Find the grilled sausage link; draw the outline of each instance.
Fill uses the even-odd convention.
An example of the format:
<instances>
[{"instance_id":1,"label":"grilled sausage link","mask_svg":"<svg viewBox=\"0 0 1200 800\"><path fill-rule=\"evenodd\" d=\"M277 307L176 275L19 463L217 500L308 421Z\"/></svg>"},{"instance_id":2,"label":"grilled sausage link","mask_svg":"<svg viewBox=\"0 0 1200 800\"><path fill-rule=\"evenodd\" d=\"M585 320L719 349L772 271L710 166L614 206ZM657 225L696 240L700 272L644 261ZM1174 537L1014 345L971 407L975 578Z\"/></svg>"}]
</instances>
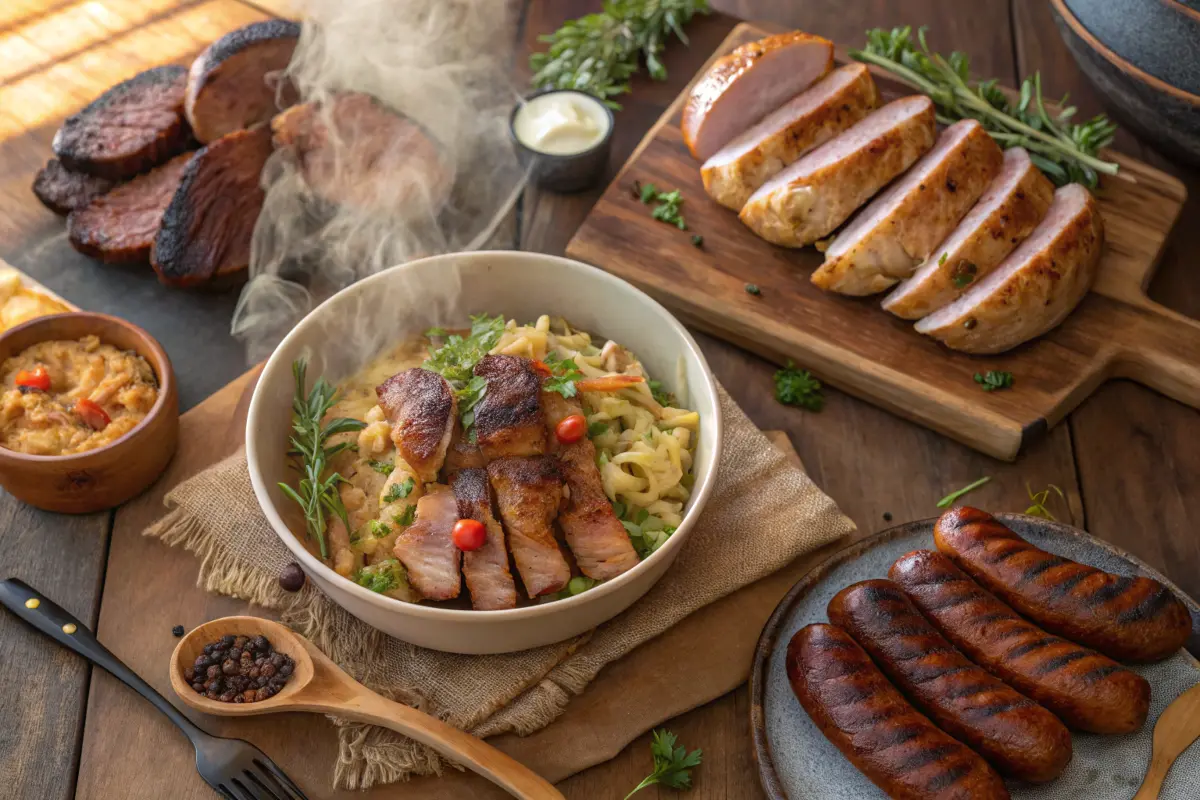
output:
<instances>
[{"instance_id":1,"label":"grilled sausage link","mask_svg":"<svg viewBox=\"0 0 1200 800\"><path fill-rule=\"evenodd\" d=\"M888 576L897 583L940 632L973 661L1052 712L1069 727L1097 734L1129 733L1142 727L1148 712L1150 686L1146 680L1103 655L1048 633L1019 615L957 568L947 556L925 549L904 555L892 565Z\"/></svg>"},{"instance_id":2,"label":"grilled sausage link","mask_svg":"<svg viewBox=\"0 0 1200 800\"><path fill-rule=\"evenodd\" d=\"M1117 576L1034 547L984 511L964 506L944 513L935 524L935 542L938 550L950 557L957 565L1017 611L1046 629L1119 661L1148 662L1164 659L1183 647L1191 631L1191 617L1185 605L1160 583L1145 577Z\"/></svg>"},{"instance_id":3,"label":"grilled sausage link","mask_svg":"<svg viewBox=\"0 0 1200 800\"><path fill-rule=\"evenodd\" d=\"M941 730L913 708L845 631L827 624L809 624L794 635L787 648L786 668L791 686L799 702L825 736L871 781L894 800L1007 800L1010 796L998 774L976 753Z\"/></svg>"},{"instance_id":4,"label":"grilled sausage link","mask_svg":"<svg viewBox=\"0 0 1200 800\"><path fill-rule=\"evenodd\" d=\"M973 748L1003 775L1037 784L1053 780L1062 772L1072 757L1071 737L1065 726L1051 713L967 659L930 625L897 585L888 580L869 580L846 587L831 599L827 611L830 621L850 634L909 700L947 733Z\"/></svg>"}]
</instances>

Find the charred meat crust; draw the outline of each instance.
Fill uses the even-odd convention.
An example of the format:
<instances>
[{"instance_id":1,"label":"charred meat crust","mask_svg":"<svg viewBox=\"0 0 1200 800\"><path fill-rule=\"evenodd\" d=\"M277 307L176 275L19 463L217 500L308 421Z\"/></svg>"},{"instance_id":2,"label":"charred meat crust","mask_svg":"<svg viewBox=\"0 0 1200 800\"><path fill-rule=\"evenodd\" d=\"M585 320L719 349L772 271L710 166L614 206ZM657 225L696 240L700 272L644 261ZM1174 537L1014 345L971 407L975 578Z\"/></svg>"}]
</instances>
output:
<instances>
[{"instance_id":1,"label":"charred meat crust","mask_svg":"<svg viewBox=\"0 0 1200 800\"><path fill-rule=\"evenodd\" d=\"M491 491L486 469L466 468L458 471L452 483L460 518L470 518L485 522L483 514L492 515L492 506Z\"/></svg>"},{"instance_id":2,"label":"charred meat crust","mask_svg":"<svg viewBox=\"0 0 1200 800\"><path fill-rule=\"evenodd\" d=\"M187 287L206 284L216 278L244 271L249 265L251 236L265 196L260 184L260 173L272 150L269 130L264 126L230 134L197 151L184 171L179 187L163 215L162 227L155 241L152 253L152 263L163 284Z\"/></svg>"},{"instance_id":3,"label":"charred meat crust","mask_svg":"<svg viewBox=\"0 0 1200 800\"><path fill-rule=\"evenodd\" d=\"M444 461L454 420L457 415L457 402L450 384L440 374L419 368L411 368L392 376L375 389L379 402L391 426L391 435L401 455L426 483L435 481Z\"/></svg>"},{"instance_id":4,"label":"charred meat crust","mask_svg":"<svg viewBox=\"0 0 1200 800\"><path fill-rule=\"evenodd\" d=\"M215 41L202 56L212 68L249 47L265 40L285 39L289 38L298 39L302 28L301 24L295 21L276 18L253 23L228 33Z\"/></svg>"},{"instance_id":5,"label":"charred meat crust","mask_svg":"<svg viewBox=\"0 0 1200 800\"><path fill-rule=\"evenodd\" d=\"M544 416L540 401L541 381L530 360L510 355L488 355L481 359L474 368L474 374L487 380L486 393L475 407L474 424L480 448L487 457L540 455L546 451L547 445Z\"/></svg>"},{"instance_id":6,"label":"charred meat crust","mask_svg":"<svg viewBox=\"0 0 1200 800\"><path fill-rule=\"evenodd\" d=\"M91 201L112 189L116 183L109 179L90 175L67 169L58 159L50 159L44 167L37 173L32 188L35 195L45 206L57 214L66 215L73 211L87 206Z\"/></svg>"},{"instance_id":7,"label":"charred meat crust","mask_svg":"<svg viewBox=\"0 0 1200 800\"><path fill-rule=\"evenodd\" d=\"M149 263L152 246L160 227L164 212L175 193L191 157L191 153L184 153L171 161L111 190L80 209L70 212L67 221L68 240L77 251L109 263Z\"/></svg>"},{"instance_id":8,"label":"charred meat crust","mask_svg":"<svg viewBox=\"0 0 1200 800\"><path fill-rule=\"evenodd\" d=\"M68 169L113 180L127 179L165 162L187 148L190 140L190 129L183 113L187 71L180 66L162 66L145 71L111 88L83 109L67 119L55 135L52 146L56 156Z\"/></svg>"},{"instance_id":9,"label":"charred meat crust","mask_svg":"<svg viewBox=\"0 0 1200 800\"><path fill-rule=\"evenodd\" d=\"M543 455L528 457L503 457L492 461L487 468L489 481L496 494L497 502L508 538L509 546L528 595L533 598L561 590L570 578L570 570L553 532L552 525L561 501L563 480L556 457Z\"/></svg>"}]
</instances>

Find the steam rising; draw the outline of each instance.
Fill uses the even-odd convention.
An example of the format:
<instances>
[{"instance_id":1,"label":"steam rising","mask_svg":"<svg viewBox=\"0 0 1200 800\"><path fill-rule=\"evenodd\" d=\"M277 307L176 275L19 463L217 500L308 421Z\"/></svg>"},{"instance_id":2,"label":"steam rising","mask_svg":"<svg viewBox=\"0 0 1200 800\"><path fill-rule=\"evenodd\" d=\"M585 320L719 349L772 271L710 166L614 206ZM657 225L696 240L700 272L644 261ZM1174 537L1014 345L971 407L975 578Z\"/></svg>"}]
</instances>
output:
<instances>
[{"instance_id":1,"label":"steam rising","mask_svg":"<svg viewBox=\"0 0 1200 800\"><path fill-rule=\"evenodd\" d=\"M249 282L243 291L233 321L233 333L245 340L250 358L261 359L304 314L330 294L370 274L421 256L481 248L511 209L526 181L508 138L508 117L519 95L510 78L513 4L495 0L303 0L304 30L287 74L305 101L316 102L329 142L324 180L354 187L355 202L329 202L307 183L294 154L277 150L263 171L266 200L254 232ZM432 169L428 159L415 158L413 143L407 136L393 136L364 170L364 145L380 149L377 127L349 123L331 113L334 98L345 91L365 92L416 123L437 145L442 157Z\"/></svg>"}]
</instances>

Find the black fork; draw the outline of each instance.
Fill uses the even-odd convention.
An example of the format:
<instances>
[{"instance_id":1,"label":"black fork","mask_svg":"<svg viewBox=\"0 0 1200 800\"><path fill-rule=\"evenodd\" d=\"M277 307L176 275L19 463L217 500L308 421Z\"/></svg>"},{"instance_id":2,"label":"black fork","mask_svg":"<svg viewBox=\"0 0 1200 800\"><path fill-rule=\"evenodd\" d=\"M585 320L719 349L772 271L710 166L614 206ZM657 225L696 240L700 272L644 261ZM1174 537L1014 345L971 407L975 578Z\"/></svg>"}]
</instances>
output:
<instances>
[{"instance_id":1,"label":"black fork","mask_svg":"<svg viewBox=\"0 0 1200 800\"><path fill-rule=\"evenodd\" d=\"M308 800L303 792L261 750L246 741L212 736L199 728L134 672L97 641L93 633L65 610L20 580L12 578L0 582L0 603L41 632L108 672L144 697L184 732L195 748L197 769L202 778L220 795L228 800Z\"/></svg>"}]
</instances>

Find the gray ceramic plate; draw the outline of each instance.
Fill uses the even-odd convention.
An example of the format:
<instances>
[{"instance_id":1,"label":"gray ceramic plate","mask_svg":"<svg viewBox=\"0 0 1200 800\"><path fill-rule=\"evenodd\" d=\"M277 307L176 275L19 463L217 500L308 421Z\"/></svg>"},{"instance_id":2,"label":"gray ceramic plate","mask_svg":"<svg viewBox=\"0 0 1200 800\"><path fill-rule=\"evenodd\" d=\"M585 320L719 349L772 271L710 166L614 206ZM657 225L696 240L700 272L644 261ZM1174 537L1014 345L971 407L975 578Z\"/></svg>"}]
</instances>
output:
<instances>
[{"instance_id":1,"label":"gray ceramic plate","mask_svg":"<svg viewBox=\"0 0 1200 800\"><path fill-rule=\"evenodd\" d=\"M767 795L774 800L867 800L886 796L855 769L817 729L795 698L785 674L784 657L787 644L798 629L811 622L826 622L826 604L839 589L863 579L885 577L892 562L908 551L933 548L933 519L894 527L846 548L807 574L783 599L762 632L750 678L752 735L759 776ZM1082 796L1090 800L1128 800L1137 789L1149 763L1152 727L1160 712L1181 693L1200 681L1200 663L1184 650L1164 662L1135 668L1153 685L1149 720L1140 732L1123 736L1073 735L1074 756L1065 773L1052 783L1039 786L1008 784L1013 800L1066 800ZM1194 626L1191 647L1199 643L1200 607L1161 575L1128 554L1067 525L1024 515L998 514L1001 520L1037 546L1117 574L1145 574L1171 587L1190 607ZM1169 775L1159 800L1194 800L1200 780L1200 742L1183 754Z\"/></svg>"}]
</instances>

